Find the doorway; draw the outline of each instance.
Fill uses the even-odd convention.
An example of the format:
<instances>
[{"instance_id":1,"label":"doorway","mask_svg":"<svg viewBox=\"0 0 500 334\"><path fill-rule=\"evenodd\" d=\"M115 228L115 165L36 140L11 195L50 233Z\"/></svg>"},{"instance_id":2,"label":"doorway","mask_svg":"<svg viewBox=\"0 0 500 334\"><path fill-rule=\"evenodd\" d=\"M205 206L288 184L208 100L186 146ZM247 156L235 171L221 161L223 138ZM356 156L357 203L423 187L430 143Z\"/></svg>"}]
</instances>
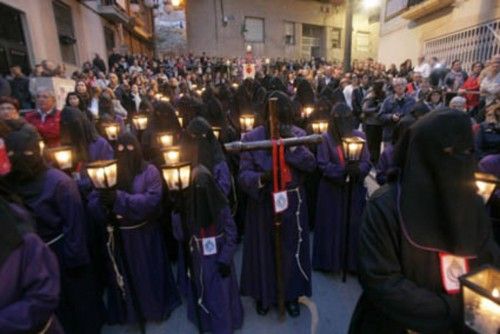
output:
<instances>
[{"instance_id":1,"label":"doorway","mask_svg":"<svg viewBox=\"0 0 500 334\"><path fill-rule=\"evenodd\" d=\"M324 27L320 26L307 24L302 24L302 44L301 53L303 58L320 57L325 57L323 44L324 34Z\"/></svg>"},{"instance_id":2,"label":"doorway","mask_svg":"<svg viewBox=\"0 0 500 334\"><path fill-rule=\"evenodd\" d=\"M22 13L12 8L2 4L0 4L0 22L3 22L0 26L0 75L5 75L9 73L9 68L15 65L20 65L26 75L30 73L30 63L27 45L25 38L22 19Z\"/></svg>"}]
</instances>

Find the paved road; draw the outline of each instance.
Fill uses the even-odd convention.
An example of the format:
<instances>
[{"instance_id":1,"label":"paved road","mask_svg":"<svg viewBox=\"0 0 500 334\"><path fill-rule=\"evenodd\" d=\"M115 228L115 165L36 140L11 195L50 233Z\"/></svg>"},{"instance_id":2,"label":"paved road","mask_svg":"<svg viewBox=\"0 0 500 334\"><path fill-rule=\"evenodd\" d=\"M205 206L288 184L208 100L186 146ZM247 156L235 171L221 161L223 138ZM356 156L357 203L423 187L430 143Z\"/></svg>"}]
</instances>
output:
<instances>
[{"instance_id":1,"label":"paved road","mask_svg":"<svg viewBox=\"0 0 500 334\"><path fill-rule=\"evenodd\" d=\"M313 292L312 301L316 304L319 315L318 334L343 334L347 332L351 315L361 292L361 289L355 276L349 277L346 283L342 283L340 276L313 272L312 279ZM264 317L257 315L255 311L253 301L249 298L242 298L245 314L244 326L236 333L247 334L263 333L268 334L305 334L310 333L311 317L308 309L301 305L301 316L294 319L288 318L283 322L279 322L276 310L272 310ZM196 333L196 328L187 320L186 303L176 309L168 320L161 323L147 324L147 334L160 334L173 333L177 334ZM139 334L138 328L131 326L109 326L104 329L103 334ZM240 244L235 258L237 269L240 273L242 249ZM370 194L377 187L372 177L367 177L366 182Z\"/></svg>"}]
</instances>

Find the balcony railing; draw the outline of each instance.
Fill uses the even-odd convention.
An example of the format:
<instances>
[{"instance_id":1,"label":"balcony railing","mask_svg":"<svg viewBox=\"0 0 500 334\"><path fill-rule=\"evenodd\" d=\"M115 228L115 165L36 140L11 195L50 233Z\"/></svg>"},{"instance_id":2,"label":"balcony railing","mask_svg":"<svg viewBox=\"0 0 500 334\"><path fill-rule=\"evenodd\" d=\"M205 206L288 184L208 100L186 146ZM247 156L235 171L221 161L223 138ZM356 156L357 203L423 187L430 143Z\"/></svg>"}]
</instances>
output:
<instances>
[{"instance_id":1,"label":"balcony railing","mask_svg":"<svg viewBox=\"0 0 500 334\"><path fill-rule=\"evenodd\" d=\"M456 1L454 0L387 0L386 4L385 17L385 22L397 16L410 20L415 20L428 15L452 4Z\"/></svg>"},{"instance_id":2,"label":"balcony railing","mask_svg":"<svg viewBox=\"0 0 500 334\"><path fill-rule=\"evenodd\" d=\"M98 9L99 13L106 18L114 22L118 23L127 24L130 22L130 18L126 10L126 0L101 0Z\"/></svg>"}]
</instances>

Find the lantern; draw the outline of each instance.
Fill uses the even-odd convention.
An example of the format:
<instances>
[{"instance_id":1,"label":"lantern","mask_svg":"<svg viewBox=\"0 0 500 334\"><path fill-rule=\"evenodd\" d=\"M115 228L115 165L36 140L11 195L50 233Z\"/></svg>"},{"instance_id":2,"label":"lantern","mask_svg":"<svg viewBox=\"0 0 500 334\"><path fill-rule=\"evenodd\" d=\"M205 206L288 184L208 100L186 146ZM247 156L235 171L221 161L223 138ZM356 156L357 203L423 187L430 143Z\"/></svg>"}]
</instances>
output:
<instances>
[{"instance_id":1,"label":"lantern","mask_svg":"<svg viewBox=\"0 0 500 334\"><path fill-rule=\"evenodd\" d=\"M198 86L196 85L198 84L192 84L191 87L192 90L196 90Z\"/></svg>"},{"instance_id":2,"label":"lantern","mask_svg":"<svg viewBox=\"0 0 500 334\"><path fill-rule=\"evenodd\" d=\"M328 123L329 122L320 120L318 121L312 122L312 127L313 133L317 134L321 134L327 131L328 127Z\"/></svg>"},{"instance_id":3,"label":"lantern","mask_svg":"<svg viewBox=\"0 0 500 334\"><path fill-rule=\"evenodd\" d=\"M160 132L156 134L156 139L159 147L164 147L162 148L168 147L173 145L174 138L174 134L171 132Z\"/></svg>"},{"instance_id":4,"label":"lantern","mask_svg":"<svg viewBox=\"0 0 500 334\"><path fill-rule=\"evenodd\" d=\"M102 161L97 161L87 164L86 169L90 179L91 179L92 183L96 189L109 189L113 188L116 184L117 178L117 160L100 160Z\"/></svg>"},{"instance_id":5,"label":"lantern","mask_svg":"<svg viewBox=\"0 0 500 334\"><path fill-rule=\"evenodd\" d=\"M477 333L495 334L500 332L500 269L487 265L460 278L462 289L464 312L464 322L467 327Z\"/></svg>"},{"instance_id":6,"label":"lantern","mask_svg":"<svg viewBox=\"0 0 500 334\"><path fill-rule=\"evenodd\" d=\"M166 165L172 165L180 162L180 148L177 146L172 146L167 148L162 149L162 154Z\"/></svg>"},{"instance_id":7,"label":"lantern","mask_svg":"<svg viewBox=\"0 0 500 334\"><path fill-rule=\"evenodd\" d=\"M233 87L231 88L238 89L239 85L237 83L233 83L231 86Z\"/></svg>"},{"instance_id":8,"label":"lantern","mask_svg":"<svg viewBox=\"0 0 500 334\"><path fill-rule=\"evenodd\" d=\"M107 123L103 125L103 128L107 138L109 141L113 141L117 140L120 128L118 123L111 122L113 123Z\"/></svg>"},{"instance_id":9,"label":"lantern","mask_svg":"<svg viewBox=\"0 0 500 334\"><path fill-rule=\"evenodd\" d=\"M170 102L170 98L166 96L162 96L160 99L161 102Z\"/></svg>"},{"instance_id":10,"label":"lantern","mask_svg":"<svg viewBox=\"0 0 500 334\"><path fill-rule=\"evenodd\" d=\"M201 96L203 92L203 90L199 89L197 89L196 92L197 95Z\"/></svg>"},{"instance_id":11,"label":"lantern","mask_svg":"<svg viewBox=\"0 0 500 334\"><path fill-rule=\"evenodd\" d=\"M245 115L241 115L239 119L240 123L240 127L242 132L247 132L252 130L254 126L255 120L255 116L251 114L243 114Z\"/></svg>"},{"instance_id":12,"label":"lantern","mask_svg":"<svg viewBox=\"0 0 500 334\"><path fill-rule=\"evenodd\" d=\"M342 144L344 156L346 160L347 161L356 162L360 160L363 149L365 144L365 140L363 138L359 137L347 137L342 139Z\"/></svg>"},{"instance_id":13,"label":"lantern","mask_svg":"<svg viewBox=\"0 0 500 334\"><path fill-rule=\"evenodd\" d=\"M498 178L491 174L486 173L476 172L475 175L475 182L477 189L477 193L482 197L484 202L488 202L488 201L495 190L500 181Z\"/></svg>"},{"instance_id":14,"label":"lantern","mask_svg":"<svg viewBox=\"0 0 500 334\"><path fill-rule=\"evenodd\" d=\"M148 121L148 117L146 115L142 114L136 114L138 115L134 115L132 119L133 124L136 129L137 130L142 131L146 129Z\"/></svg>"},{"instance_id":15,"label":"lantern","mask_svg":"<svg viewBox=\"0 0 500 334\"><path fill-rule=\"evenodd\" d=\"M43 140L39 140L39 142L40 154L43 155L45 147L45 144Z\"/></svg>"},{"instance_id":16,"label":"lantern","mask_svg":"<svg viewBox=\"0 0 500 334\"><path fill-rule=\"evenodd\" d=\"M52 148L47 150L50 158L56 165L57 163L57 167L62 170L67 170L72 168L73 164L72 148L69 146L62 146L60 147Z\"/></svg>"},{"instance_id":17,"label":"lantern","mask_svg":"<svg viewBox=\"0 0 500 334\"><path fill-rule=\"evenodd\" d=\"M314 108L310 106L306 106L308 107L304 107L302 113L302 117L305 118L309 118L312 113L314 110Z\"/></svg>"},{"instance_id":18,"label":"lantern","mask_svg":"<svg viewBox=\"0 0 500 334\"><path fill-rule=\"evenodd\" d=\"M167 164L161 167L164 179L168 186L169 190L173 191L184 190L189 186L191 173L191 165L188 161L183 163Z\"/></svg>"},{"instance_id":19,"label":"lantern","mask_svg":"<svg viewBox=\"0 0 500 334\"><path fill-rule=\"evenodd\" d=\"M162 97L163 99L163 94L159 93L158 93L154 95L154 97L157 101L161 101Z\"/></svg>"},{"instance_id":20,"label":"lantern","mask_svg":"<svg viewBox=\"0 0 500 334\"><path fill-rule=\"evenodd\" d=\"M183 117L181 116L177 116L178 121L181 127L183 127Z\"/></svg>"},{"instance_id":21,"label":"lantern","mask_svg":"<svg viewBox=\"0 0 500 334\"><path fill-rule=\"evenodd\" d=\"M214 136L218 139L220 138L221 128L219 127L213 126L212 129Z\"/></svg>"}]
</instances>

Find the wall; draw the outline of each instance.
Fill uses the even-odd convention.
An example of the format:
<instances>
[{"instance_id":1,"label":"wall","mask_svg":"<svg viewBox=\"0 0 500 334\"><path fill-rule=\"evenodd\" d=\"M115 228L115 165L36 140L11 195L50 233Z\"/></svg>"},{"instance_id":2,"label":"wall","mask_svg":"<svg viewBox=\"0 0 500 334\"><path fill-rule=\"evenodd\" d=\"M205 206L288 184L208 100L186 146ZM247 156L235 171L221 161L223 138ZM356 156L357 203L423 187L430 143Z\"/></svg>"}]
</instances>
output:
<instances>
[{"instance_id":1,"label":"wall","mask_svg":"<svg viewBox=\"0 0 500 334\"><path fill-rule=\"evenodd\" d=\"M398 17L381 24L380 37L378 53L378 57L380 61L386 64L394 63L398 65L408 58L412 59L414 64L417 60L418 56L423 52L424 42L431 39L454 32L455 31L474 26L500 17L500 1L494 0L457 0L454 5L434 13L415 22L412 22ZM385 6L383 6L381 17L382 22L385 15Z\"/></svg>"},{"instance_id":2,"label":"wall","mask_svg":"<svg viewBox=\"0 0 500 334\"><path fill-rule=\"evenodd\" d=\"M246 0L188 0L186 6L186 25L188 40L188 49L195 54L205 51L210 55L239 56L244 55L246 43L241 32L245 16L265 18L265 43L252 43L255 56L299 58L301 51L302 24L309 24L327 27L324 41L327 59L341 59L343 54L342 49L331 49L330 44L330 27L341 27L343 36L345 19L343 8L336 7L315 1L293 0L258 0L250 1ZM367 16L359 10L354 16L353 23L354 30L367 31L372 34L372 49L368 52L357 52L353 42L353 59L376 55L377 47L378 24L368 24ZM296 45L285 45L284 38L284 21L296 22L295 33ZM224 8L224 16L231 17L226 27L222 27L222 18L221 1Z\"/></svg>"}]
</instances>

